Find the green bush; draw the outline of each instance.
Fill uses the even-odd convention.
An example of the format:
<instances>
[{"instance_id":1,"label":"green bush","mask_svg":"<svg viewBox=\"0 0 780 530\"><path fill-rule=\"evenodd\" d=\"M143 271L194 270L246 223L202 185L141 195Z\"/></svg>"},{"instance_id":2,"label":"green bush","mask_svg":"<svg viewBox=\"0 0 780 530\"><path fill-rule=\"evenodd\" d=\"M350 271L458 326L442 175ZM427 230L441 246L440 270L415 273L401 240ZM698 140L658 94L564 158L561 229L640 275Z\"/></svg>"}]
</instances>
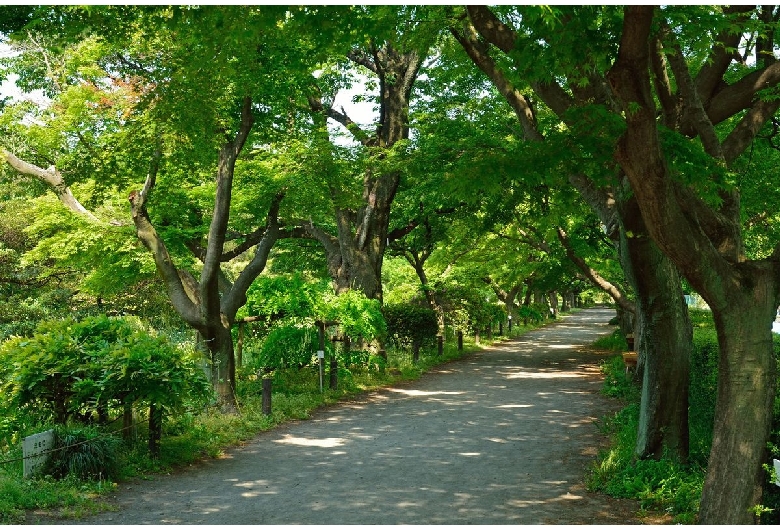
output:
<instances>
[{"instance_id":1,"label":"green bush","mask_svg":"<svg viewBox=\"0 0 780 530\"><path fill-rule=\"evenodd\" d=\"M625 337L623 333L620 329L616 329L611 334L596 340L593 344L594 347L614 351L619 351L623 352L628 351L628 345Z\"/></svg>"},{"instance_id":2,"label":"green bush","mask_svg":"<svg viewBox=\"0 0 780 530\"><path fill-rule=\"evenodd\" d=\"M387 335L389 343L399 348L407 348L420 347L426 343L433 344L438 332L438 322L436 314L433 310L408 304L397 304L384 306L384 317L387 324Z\"/></svg>"},{"instance_id":3,"label":"green bush","mask_svg":"<svg viewBox=\"0 0 780 530\"><path fill-rule=\"evenodd\" d=\"M174 346L163 337L155 336L146 331L137 320L99 316L80 321L68 320L40 323L31 338L14 337L0 345L0 409L8 412L13 420L4 426L6 438L12 430L24 431L22 422L64 424L71 420L82 423L107 422L110 413L118 414L127 405L155 405L164 411L171 411L191 402L202 404L211 396L211 387L192 355Z\"/></svg>"},{"instance_id":4,"label":"green bush","mask_svg":"<svg viewBox=\"0 0 780 530\"><path fill-rule=\"evenodd\" d=\"M524 321L524 325L527 325L530 320L536 323L540 323L544 320L544 316L542 312L537 308L529 306L523 305L517 311L518 317Z\"/></svg>"},{"instance_id":5,"label":"green bush","mask_svg":"<svg viewBox=\"0 0 780 530\"><path fill-rule=\"evenodd\" d=\"M640 499L645 507L660 508L675 516L675 522L692 523L695 519L712 441L717 390L719 347L711 311L691 310L691 318L694 332L689 393L689 407L690 455L687 465L682 465L665 456L661 459L636 461L633 454L636 438L640 395L638 386L629 384L625 377L623 363L618 355L603 364L605 379L603 390L605 394L626 399L631 403L619 414L605 422L605 429L614 435L614 447L606 453L602 454L590 480L590 487L613 495ZM767 467L767 475L762 506L757 507L762 524L780 524L780 488L771 483L771 470ZM776 395L772 433L769 448L775 459L780 456L780 393ZM780 336L774 335L775 357L780 359Z\"/></svg>"},{"instance_id":6,"label":"green bush","mask_svg":"<svg viewBox=\"0 0 780 530\"><path fill-rule=\"evenodd\" d=\"M93 427L85 427L71 428L59 426L54 429L54 442L51 457L42 469L40 473L60 479L70 476L84 480L93 479L103 480L116 477L119 467L119 451L122 441L114 436L103 434Z\"/></svg>"},{"instance_id":7,"label":"green bush","mask_svg":"<svg viewBox=\"0 0 780 530\"><path fill-rule=\"evenodd\" d=\"M310 318L293 318L284 320L274 325L264 339L260 348L250 365L251 369L258 370L262 368L270 368L274 369L291 366L305 366L311 363L313 357L318 347L318 332L314 320Z\"/></svg>"}]
</instances>

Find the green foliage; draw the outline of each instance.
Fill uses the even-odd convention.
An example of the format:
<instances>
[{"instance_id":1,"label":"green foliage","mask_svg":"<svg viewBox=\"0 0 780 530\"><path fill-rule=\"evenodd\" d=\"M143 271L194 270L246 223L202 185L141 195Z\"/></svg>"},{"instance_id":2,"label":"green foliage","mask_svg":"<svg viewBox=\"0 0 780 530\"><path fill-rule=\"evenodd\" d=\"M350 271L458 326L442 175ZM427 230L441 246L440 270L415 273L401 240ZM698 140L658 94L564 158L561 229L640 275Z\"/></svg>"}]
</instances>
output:
<instances>
[{"instance_id":1,"label":"green foliage","mask_svg":"<svg viewBox=\"0 0 780 530\"><path fill-rule=\"evenodd\" d=\"M542 312L537 308L532 306L528 306L522 305L517 311L518 317L524 320L524 322L532 321L538 323L544 320L544 316Z\"/></svg>"},{"instance_id":2,"label":"green foliage","mask_svg":"<svg viewBox=\"0 0 780 530\"><path fill-rule=\"evenodd\" d=\"M592 344L596 348L604 349L612 351L619 351L621 352L628 351L628 345L625 337L620 329L616 329L609 335L599 338Z\"/></svg>"},{"instance_id":3,"label":"green foliage","mask_svg":"<svg viewBox=\"0 0 780 530\"><path fill-rule=\"evenodd\" d=\"M360 338L370 341L382 336L386 331L386 326L379 300L370 299L357 290L352 289L339 295L326 293L322 302L317 308L317 318L326 321L337 321L343 334L355 339Z\"/></svg>"},{"instance_id":4,"label":"green foliage","mask_svg":"<svg viewBox=\"0 0 780 530\"><path fill-rule=\"evenodd\" d=\"M602 370L605 376L602 391L607 396L635 401L639 400L640 390L639 386L632 375L626 372L622 356L612 356L602 366Z\"/></svg>"},{"instance_id":5,"label":"green foliage","mask_svg":"<svg viewBox=\"0 0 780 530\"><path fill-rule=\"evenodd\" d=\"M392 345L402 348L409 348L433 342L438 332L438 322L436 314L433 310L408 304L399 304L395 305L385 305L383 312L387 325L387 337Z\"/></svg>"},{"instance_id":6,"label":"green foliage","mask_svg":"<svg viewBox=\"0 0 780 530\"><path fill-rule=\"evenodd\" d=\"M95 479L100 480L116 478L119 467L119 449L122 441L115 436L103 434L94 427L69 427L59 426L54 429L55 434L51 457L40 472L45 475L50 475L54 478L61 479L71 475L83 480Z\"/></svg>"},{"instance_id":7,"label":"green foliage","mask_svg":"<svg viewBox=\"0 0 780 530\"><path fill-rule=\"evenodd\" d=\"M318 331L312 318L290 318L282 321L272 327L264 339L257 355L249 366L256 371L261 368L280 368L292 366L306 366L311 362L318 345Z\"/></svg>"},{"instance_id":8,"label":"green foliage","mask_svg":"<svg viewBox=\"0 0 780 530\"><path fill-rule=\"evenodd\" d=\"M640 393L638 384L626 375L621 356L614 356L604 363L602 369L605 375L603 391L606 395L627 400L629 404L625 409L605 420L603 428L613 436L613 447L601 455L589 479L589 487L614 496L639 499L644 507L662 509L673 515L677 523L694 523L712 442L717 386L719 347L711 311L690 310L694 330L689 393L689 420L690 452L688 464L684 465L665 455L659 460L636 460L634 453L638 423ZM762 524L776 524L779 520L780 489L769 482L773 475L768 471L762 506L757 507ZM776 457L780 456L777 445L780 440L780 391L775 399L772 439L768 448ZM775 357L780 359L780 336L774 335Z\"/></svg>"},{"instance_id":9,"label":"green foliage","mask_svg":"<svg viewBox=\"0 0 780 530\"><path fill-rule=\"evenodd\" d=\"M99 316L78 321L70 320L42 322L31 338L17 337L5 341L0 347L0 384L3 390L2 409L9 418L24 417L20 413L32 414L40 420L64 424L69 417L81 421L105 420L110 410L120 411L125 404L155 404L169 412L179 409L186 403L203 402L210 397L211 387L193 357L169 343L164 337L150 335L137 321ZM16 429L11 421L7 428Z\"/></svg>"}]
</instances>

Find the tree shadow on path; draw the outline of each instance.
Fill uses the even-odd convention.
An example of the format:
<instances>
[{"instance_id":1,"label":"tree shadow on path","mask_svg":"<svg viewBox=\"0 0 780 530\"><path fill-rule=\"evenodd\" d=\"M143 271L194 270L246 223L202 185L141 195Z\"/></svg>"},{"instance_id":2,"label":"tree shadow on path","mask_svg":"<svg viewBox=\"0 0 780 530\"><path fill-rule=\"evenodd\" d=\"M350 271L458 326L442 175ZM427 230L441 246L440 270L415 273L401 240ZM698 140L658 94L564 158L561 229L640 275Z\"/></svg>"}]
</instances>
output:
<instances>
[{"instance_id":1,"label":"tree shadow on path","mask_svg":"<svg viewBox=\"0 0 780 530\"><path fill-rule=\"evenodd\" d=\"M561 321L448 364L403 387L385 389L314 414L311 420L292 423L262 434L247 445L230 451L224 458L203 462L180 474L120 486L115 496L119 510L74 522L85 524L639 524L637 503L586 492L583 479L604 440L594 422L620 406L600 395L601 377L598 366L604 355L587 348L595 339L613 331L607 324L615 311L591 308L565 317Z\"/></svg>"}]
</instances>

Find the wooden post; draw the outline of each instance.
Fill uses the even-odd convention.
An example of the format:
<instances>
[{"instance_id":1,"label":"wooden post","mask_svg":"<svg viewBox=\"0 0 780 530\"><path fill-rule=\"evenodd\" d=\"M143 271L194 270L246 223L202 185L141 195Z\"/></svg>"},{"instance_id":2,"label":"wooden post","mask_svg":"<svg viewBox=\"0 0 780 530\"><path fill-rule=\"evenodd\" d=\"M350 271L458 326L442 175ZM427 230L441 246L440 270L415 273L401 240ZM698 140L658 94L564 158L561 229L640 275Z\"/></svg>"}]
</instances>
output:
<instances>
[{"instance_id":1,"label":"wooden post","mask_svg":"<svg viewBox=\"0 0 780 530\"><path fill-rule=\"evenodd\" d=\"M160 457L160 443L162 432L162 409L152 402L149 409L149 421L148 419L149 432L148 447L150 455L154 460Z\"/></svg>"},{"instance_id":2,"label":"wooden post","mask_svg":"<svg viewBox=\"0 0 780 530\"><path fill-rule=\"evenodd\" d=\"M321 321L317 321L318 328L319 342L319 351L324 353L325 347L325 323ZM323 392L323 384L324 362L324 357L319 357L318 353L320 391Z\"/></svg>"},{"instance_id":3,"label":"wooden post","mask_svg":"<svg viewBox=\"0 0 780 530\"><path fill-rule=\"evenodd\" d=\"M437 353L440 357L443 353L443 339L444 339L442 335L437 335Z\"/></svg>"},{"instance_id":4,"label":"wooden post","mask_svg":"<svg viewBox=\"0 0 780 530\"><path fill-rule=\"evenodd\" d=\"M418 339L413 342L413 362L416 364L419 360L419 353L421 345L421 343Z\"/></svg>"},{"instance_id":5,"label":"wooden post","mask_svg":"<svg viewBox=\"0 0 780 530\"><path fill-rule=\"evenodd\" d=\"M457 337L458 351L463 351L463 333L460 329L457 333Z\"/></svg>"},{"instance_id":6,"label":"wooden post","mask_svg":"<svg viewBox=\"0 0 780 530\"><path fill-rule=\"evenodd\" d=\"M480 345L481 344L480 339L480 333L479 329L476 329L475 334L475 343L476 345Z\"/></svg>"},{"instance_id":7,"label":"wooden post","mask_svg":"<svg viewBox=\"0 0 780 530\"><path fill-rule=\"evenodd\" d=\"M499 336L503 336L503 322L499 322L499 329L498 334Z\"/></svg>"},{"instance_id":8,"label":"wooden post","mask_svg":"<svg viewBox=\"0 0 780 530\"><path fill-rule=\"evenodd\" d=\"M244 338L244 334L245 322L241 321L239 324L237 344L236 361L236 368L240 368L242 365L243 348Z\"/></svg>"},{"instance_id":9,"label":"wooden post","mask_svg":"<svg viewBox=\"0 0 780 530\"><path fill-rule=\"evenodd\" d=\"M512 328L512 319L511 314L508 319L508 333L511 334Z\"/></svg>"},{"instance_id":10,"label":"wooden post","mask_svg":"<svg viewBox=\"0 0 780 530\"><path fill-rule=\"evenodd\" d=\"M272 379L268 378L264 378L262 381L262 413L267 416L271 415L272 409Z\"/></svg>"}]
</instances>

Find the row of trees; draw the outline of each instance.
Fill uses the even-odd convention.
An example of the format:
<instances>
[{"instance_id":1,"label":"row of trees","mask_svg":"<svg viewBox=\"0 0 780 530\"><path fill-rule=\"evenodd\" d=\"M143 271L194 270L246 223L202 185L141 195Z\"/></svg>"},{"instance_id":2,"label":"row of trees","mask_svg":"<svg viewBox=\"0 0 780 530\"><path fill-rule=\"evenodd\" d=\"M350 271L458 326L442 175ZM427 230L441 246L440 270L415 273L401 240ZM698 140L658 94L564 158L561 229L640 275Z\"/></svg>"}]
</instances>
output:
<instances>
[{"instance_id":1,"label":"row of trees","mask_svg":"<svg viewBox=\"0 0 780 530\"><path fill-rule=\"evenodd\" d=\"M644 380L637 457L658 458L665 452L684 462L688 452L688 397L691 330L683 293L695 289L713 309L720 343L720 373L713 448L701 503L700 522L745 523L759 500L776 378L770 327L780 300L780 266L774 174L778 71L774 34L779 14L773 6L577 6L567 7L407 6L9 7L0 16L15 54L4 61L4 69L31 98L4 102L0 119L4 160L2 208L4 290L20 300L33 288L68 281L108 305L120 299L123 312L154 298L136 294L161 279L174 315L198 333L213 362L214 385L226 409L234 406L235 361L232 328L258 276L293 270L330 278L336 294L354 290L381 302L402 258L415 272L423 303L442 314L442 292L453 278L489 287L513 315L521 297L562 297L565 306L589 284L613 298L627 331L636 331ZM362 85L377 114L371 123L362 123L336 102L338 91Z\"/></svg>"}]
</instances>

